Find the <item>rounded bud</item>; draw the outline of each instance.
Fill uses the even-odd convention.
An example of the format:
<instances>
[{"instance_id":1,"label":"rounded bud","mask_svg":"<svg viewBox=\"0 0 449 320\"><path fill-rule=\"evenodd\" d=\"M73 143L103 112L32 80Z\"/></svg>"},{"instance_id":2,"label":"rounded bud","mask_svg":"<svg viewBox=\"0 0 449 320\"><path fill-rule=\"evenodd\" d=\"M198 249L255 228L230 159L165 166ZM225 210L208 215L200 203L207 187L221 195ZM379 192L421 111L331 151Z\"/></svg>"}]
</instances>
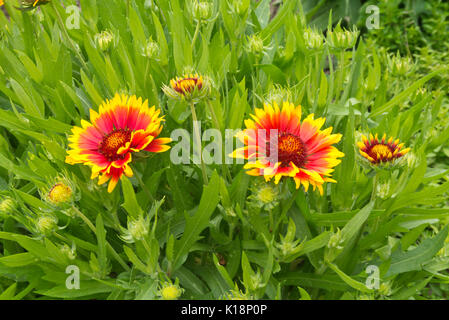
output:
<instances>
[{"instance_id":1,"label":"rounded bud","mask_svg":"<svg viewBox=\"0 0 449 320\"><path fill-rule=\"evenodd\" d=\"M200 21L203 20L207 20L211 18L212 17L213 9L213 4L207 1L194 1L193 4L193 15L195 19Z\"/></svg>"},{"instance_id":2,"label":"rounded bud","mask_svg":"<svg viewBox=\"0 0 449 320\"><path fill-rule=\"evenodd\" d=\"M247 40L247 50L252 53L256 55L263 53L264 48L264 44L262 39L258 35L254 34L250 36L249 36Z\"/></svg>"},{"instance_id":3,"label":"rounded bud","mask_svg":"<svg viewBox=\"0 0 449 320\"><path fill-rule=\"evenodd\" d=\"M128 222L128 229L131 235L134 240L142 240L148 233L149 232L147 224L145 220L146 219L141 218L136 220Z\"/></svg>"},{"instance_id":4,"label":"rounded bud","mask_svg":"<svg viewBox=\"0 0 449 320\"><path fill-rule=\"evenodd\" d=\"M392 75L402 77L408 74L413 68L413 63L411 58L409 57L401 57L398 51L396 55L388 55L387 58L387 64L388 68L392 74Z\"/></svg>"},{"instance_id":5,"label":"rounded bud","mask_svg":"<svg viewBox=\"0 0 449 320\"><path fill-rule=\"evenodd\" d=\"M97 46L101 51L106 51L110 49L115 43L115 35L111 32L109 30L105 30L100 33L97 33L94 38Z\"/></svg>"},{"instance_id":6,"label":"rounded bud","mask_svg":"<svg viewBox=\"0 0 449 320\"><path fill-rule=\"evenodd\" d=\"M36 225L38 232L39 232L44 235L48 235L52 233L57 229L58 225L57 226L58 221L56 217L47 215L38 218Z\"/></svg>"},{"instance_id":7,"label":"rounded bud","mask_svg":"<svg viewBox=\"0 0 449 320\"><path fill-rule=\"evenodd\" d=\"M304 31L304 40L306 48L313 51L318 51L322 49L324 45L324 38L323 34L315 30L309 28Z\"/></svg>"},{"instance_id":8,"label":"rounded bud","mask_svg":"<svg viewBox=\"0 0 449 320\"><path fill-rule=\"evenodd\" d=\"M358 38L359 32L356 28L352 31L341 28L340 23L332 30L328 30L327 35L327 42L331 48L338 49L342 50L354 47Z\"/></svg>"},{"instance_id":9,"label":"rounded bud","mask_svg":"<svg viewBox=\"0 0 449 320\"><path fill-rule=\"evenodd\" d=\"M182 294L183 293L183 289L182 289L177 285L169 283L165 283L162 287L160 291L160 296L161 294L162 299L167 300L175 300L179 298Z\"/></svg>"},{"instance_id":10,"label":"rounded bud","mask_svg":"<svg viewBox=\"0 0 449 320\"><path fill-rule=\"evenodd\" d=\"M0 201L0 215L13 213L12 212L16 209L16 204L14 200L9 197L7 197Z\"/></svg>"},{"instance_id":11,"label":"rounded bud","mask_svg":"<svg viewBox=\"0 0 449 320\"><path fill-rule=\"evenodd\" d=\"M144 56L145 56L150 59L155 59L159 56L160 48L157 42L153 41L150 37L148 40L144 49Z\"/></svg>"}]
</instances>

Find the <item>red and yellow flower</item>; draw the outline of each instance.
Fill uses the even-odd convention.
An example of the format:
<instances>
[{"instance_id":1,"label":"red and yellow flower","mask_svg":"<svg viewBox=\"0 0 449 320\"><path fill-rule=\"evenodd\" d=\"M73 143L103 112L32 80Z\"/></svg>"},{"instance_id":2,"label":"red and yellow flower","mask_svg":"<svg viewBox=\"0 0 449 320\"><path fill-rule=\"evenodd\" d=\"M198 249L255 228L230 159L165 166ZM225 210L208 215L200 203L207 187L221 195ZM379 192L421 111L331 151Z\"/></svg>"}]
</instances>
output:
<instances>
[{"instance_id":1,"label":"red and yellow flower","mask_svg":"<svg viewBox=\"0 0 449 320\"><path fill-rule=\"evenodd\" d=\"M377 133L373 138L373 134L369 134L369 139L363 135L362 138L363 141L358 142L359 151L361 155L369 161L372 165L387 164L393 162L406 154L410 151L410 148L402 149L405 143L399 143L399 138L393 141L393 137L390 137L387 142L385 133L380 141L379 141Z\"/></svg>"},{"instance_id":2,"label":"red and yellow flower","mask_svg":"<svg viewBox=\"0 0 449 320\"><path fill-rule=\"evenodd\" d=\"M132 170L129 165L132 160L132 154L142 151L155 152L163 152L171 148L165 144L170 142L171 138L157 138L163 127L160 123L165 120L160 116L160 111L154 107L148 107L148 102L136 97L116 94L112 100L106 100L99 108L99 112L90 109L90 122L81 119L81 127L75 126L72 130L72 134L69 138L70 144L66 163L75 164L81 163L92 167L92 180L100 175L98 184L102 184L110 180L108 187L108 192L112 192L123 173L130 178L133 174Z\"/></svg>"},{"instance_id":3,"label":"red and yellow flower","mask_svg":"<svg viewBox=\"0 0 449 320\"><path fill-rule=\"evenodd\" d=\"M162 88L165 94L174 99L192 101L192 100L196 102L201 99L208 95L210 91L208 81L201 76L197 74L187 74L182 77L178 77L170 80L170 86L164 85Z\"/></svg>"},{"instance_id":4,"label":"red and yellow flower","mask_svg":"<svg viewBox=\"0 0 449 320\"><path fill-rule=\"evenodd\" d=\"M264 176L267 182L273 178L276 184L284 177L292 177L298 189L302 183L306 192L311 184L314 190L318 188L323 195L323 183L328 182L337 182L329 177L341 160L337 159L345 155L332 145L338 143L343 135L339 134L331 134L332 126L322 131L321 129L326 119L322 118L315 119L313 114L309 115L301 123L301 106L295 107L292 103L283 102L281 111L276 101L272 104L264 104L264 109L255 109L255 115L251 115L252 119L245 120L246 129L238 133L237 137L245 146L234 151L232 157L250 160L244 167L249 175Z\"/></svg>"}]
</instances>

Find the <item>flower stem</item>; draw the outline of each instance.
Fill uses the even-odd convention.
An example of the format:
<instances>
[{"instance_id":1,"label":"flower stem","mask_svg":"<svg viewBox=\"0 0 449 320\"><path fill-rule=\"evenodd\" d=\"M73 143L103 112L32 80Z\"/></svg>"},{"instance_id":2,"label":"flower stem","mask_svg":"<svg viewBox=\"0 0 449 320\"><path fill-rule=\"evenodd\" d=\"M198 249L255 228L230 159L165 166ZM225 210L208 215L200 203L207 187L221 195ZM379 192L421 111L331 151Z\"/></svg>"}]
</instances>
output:
<instances>
[{"instance_id":1,"label":"flower stem","mask_svg":"<svg viewBox=\"0 0 449 320\"><path fill-rule=\"evenodd\" d=\"M200 158L201 167L204 185L208 185L208 179L207 177L205 164L204 164L202 155L201 138L201 134L198 126L198 122L196 113L194 103L193 101L190 102L191 114L192 112L193 126L194 134L195 134L198 145L198 150Z\"/></svg>"},{"instance_id":2,"label":"flower stem","mask_svg":"<svg viewBox=\"0 0 449 320\"><path fill-rule=\"evenodd\" d=\"M111 254L120 264L125 270L129 271L130 269L129 267L118 254L112 246L107 242L106 241L106 246L108 250L109 250ZM78 208L73 205L72 207L75 212L87 225L96 235L96 228L92 223Z\"/></svg>"},{"instance_id":3,"label":"flower stem","mask_svg":"<svg viewBox=\"0 0 449 320\"><path fill-rule=\"evenodd\" d=\"M194 35L192 39L191 48L192 52L193 52L196 40L198 36L200 28L201 20L199 19L195 30Z\"/></svg>"},{"instance_id":4,"label":"flower stem","mask_svg":"<svg viewBox=\"0 0 449 320\"><path fill-rule=\"evenodd\" d=\"M228 169L225 162L225 149L223 145L223 141L221 141L222 151L222 174L228 178L230 180L232 180L232 178ZM215 128L221 132L221 128L213 107L210 100L208 98L207 100L207 104L209 108L209 110L211 114L212 119L214 123Z\"/></svg>"},{"instance_id":5,"label":"flower stem","mask_svg":"<svg viewBox=\"0 0 449 320\"><path fill-rule=\"evenodd\" d=\"M83 66L86 70L88 69L87 65L85 62L83 57L82 57L80 52L76 46L75 46L66 29L61 16L58 10L54 1L51 1L52 5L57 17L58 22L68 43L69 43L73 50L75 52Z\"/></svg>"}]
</instances>

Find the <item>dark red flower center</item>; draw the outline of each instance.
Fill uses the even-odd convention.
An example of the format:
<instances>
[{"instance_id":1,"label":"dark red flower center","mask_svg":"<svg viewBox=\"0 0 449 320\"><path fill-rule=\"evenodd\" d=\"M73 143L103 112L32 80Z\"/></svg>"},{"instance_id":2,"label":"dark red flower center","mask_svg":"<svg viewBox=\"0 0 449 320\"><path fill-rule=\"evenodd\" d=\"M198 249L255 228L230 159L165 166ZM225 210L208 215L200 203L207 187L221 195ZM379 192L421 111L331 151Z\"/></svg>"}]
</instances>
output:
<instances>
[{"instance_id":1,"label":"dark red flower center","mask_svg":"<svg viewBox=\"0 0 449 320\"><path fill-rule=\"evenodd\" d=\"M123 159L125 155L118 155L117 152L121 147L125 146L126 143L130 141L131 137L131 131L128 129L114 129L113 131L103 137L103 139L99 147L99 152L105 156L109 161L113 161Z\"/></svg>"},{"instance_id":2,"label":"dark red flower center","mask_svg":"<svg viewBox=\"0 0 449 320\"><path fill-rule=\"evenodd\" d=\"M270 159L270 162L274 163L277 162L281 162L281 167L288 167L291 161L299 168L303 167L306 162L306 151L305 146L302 141L299 137L290 133L280 133L278 136L277 146L278 152L277 159ZM270 158L270 142L267 148L268 157Z\"/></svg>"}]
</instances>

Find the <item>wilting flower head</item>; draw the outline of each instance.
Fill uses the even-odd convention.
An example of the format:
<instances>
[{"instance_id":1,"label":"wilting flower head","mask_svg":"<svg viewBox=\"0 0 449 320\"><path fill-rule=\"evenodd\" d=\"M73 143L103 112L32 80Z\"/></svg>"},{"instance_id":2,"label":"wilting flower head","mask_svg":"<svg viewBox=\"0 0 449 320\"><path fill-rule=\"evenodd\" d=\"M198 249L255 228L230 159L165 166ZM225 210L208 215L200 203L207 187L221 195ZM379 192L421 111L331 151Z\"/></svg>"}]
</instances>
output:
<instances>
[{"instance_id":1,"label":"wilting flower head","mask_svg":"<svg viewBox=\"0 0 449 320\"><path fill-rule=\"evenodd\" d=\"M356 43L359 32L356 27L353 31L342 29L339 22L336 27L332 30L328 29L327 34L327 42L330 47L337 49L345 49L354 47Z\"/></svg>"},{"instance_id":2,"label":"wilting flower head","mask_svg":"<svg viewBox=\"0 0 449 320\"><path fill-rule=\"evenodd\" d=\"M264 104L264 109L255 109L255 115L251 115L253 119L245 120L246 129L236 134L240 141L245 144L245 147L235 150L231 157L251 160L244 167L249 175L264 176L267 182L274 177L276 185L283 176L293 178L298 189L302 183L307 192L309 185L318 188L321 194L323 193L322 185L326 182L337 182L330 178L333 168L342 161L336 158L345 156L332 145L339 142L342 134L331 134L332 127L320 130L326 120L322 118L314 119L314 114L310 115L301 122L301 107L288 102L284 102L280 111L278 104Z\"/></svg>"},{"instance_id":3,"label":"wilting flower head","mask_svg":"<svg viewBox=\"0 0 449 320\"><path fill-rule=\"evenodd\" d=\"M170 80L170 86L164 85L162 89L166 95L174 99L190 101L196 102L202 99L207 96L210 92L210 87L207 80L197 74L187 74L181 78L177 77Z\"/></svg>"},{"instance_id":4,"label":"wilting flower head","mask_svg":"<svg viewBox=\"0 0 449 320\"><path fill-rule=\"evenodd\" d=\"M2 0L0 0L0 7L4 5L4 1Z\"/></svg>"},{"instance_id":5,"label":"wilting flower head","mask_svg":"<svg viewBox=\"0 0 449 320\"><path fill-rule=\"evenodd\" d=\"M399 139L394 141L392 136L387 142L385 133L380 141L379 141L377 133L374 137L371 133L368 140L366 136L362 135L362 141L358 142L359 151L362 156L366 159L373 165L379 165L392 164L396 159L400 158L410 151L410 148L403 149L401 148L405 145L402 143L399 144Z\"/></svg>"},{"instance_id":6,"label":"wilting flower head","mask_svg":"<svg viewBox=\"0 0 449 320\"><path fill-rule=\"evenodd\" d=\"M155 152L163 152L171 148L165 144L171 142L170 138L156 138L160 133L163 127L161 123L164 119L159 117L160 111L154 107L149 108L147 99L143 103L141 98L116 94L112 100L106 100L100 107L98 113L90 108L90 122L81 119L81 127L74 127L69 138L70 143L66 162L70 164L80 163L92 167L92 179L100 175L98 184L102 184L110 180L107 192L112 192L123 173L130 178L133 174L129 164L132 160L132 154L142 151Z\"/></svg>"},{"instance_id":7,"label":"wilting flower head","mask_svg":"<svg viewBox=\"0 0 449 320\"><path fill-rule=\"evenodd\" d=\"M50 2L50 0L22 0L21 3L22 8L18 8L18 9L23 10L31 10L36 8L41 5L44 5Z\"/></svg>"}]
</instances>

